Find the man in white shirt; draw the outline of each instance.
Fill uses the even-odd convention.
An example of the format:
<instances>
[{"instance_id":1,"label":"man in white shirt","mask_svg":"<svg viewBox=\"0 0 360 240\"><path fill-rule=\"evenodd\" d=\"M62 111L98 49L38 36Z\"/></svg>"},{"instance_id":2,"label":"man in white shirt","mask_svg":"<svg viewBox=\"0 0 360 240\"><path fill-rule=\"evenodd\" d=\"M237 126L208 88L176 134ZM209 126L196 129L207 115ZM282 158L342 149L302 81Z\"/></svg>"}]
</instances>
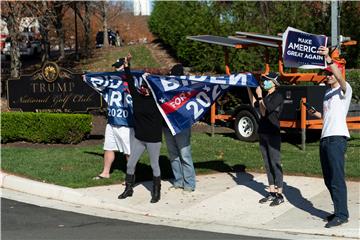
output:
<instances>
[{"instance_id":1,"label":"man in white shirt","mask_svg":"<svg viewBox=\"0 0 360 240\"><path fill-rule=\"evenodd\" d=\"M345 179L344 163L347 144L347 138L350 137L346 122L346 118L352 95L352 88L345 80L339 68L340 64L334 63L329 54L329 49L325 47L320 47L318 53L324 56L329 68L325 68L327 75L327 83L330 87L325 94L323 102L323 113L309 109L309 112L315 116L323 119L323 126L320 143L320 158L323 174L325 184L329 191L334 205L334 213L326 217L327 224L324 226L327 228L335 227L347 222L349 217L347 202L347 189Z\"/></svg>"}]
</instances>

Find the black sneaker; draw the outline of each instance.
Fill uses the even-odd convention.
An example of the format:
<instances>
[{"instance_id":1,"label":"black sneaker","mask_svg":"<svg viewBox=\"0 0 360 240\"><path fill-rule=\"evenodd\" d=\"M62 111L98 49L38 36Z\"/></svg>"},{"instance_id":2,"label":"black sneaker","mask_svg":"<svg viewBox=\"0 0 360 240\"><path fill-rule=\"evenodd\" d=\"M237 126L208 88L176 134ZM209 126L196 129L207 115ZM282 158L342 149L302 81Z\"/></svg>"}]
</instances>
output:
<instances>
[{"instance_id":1,"label":"black sneaker","mask_svg":"<svg viewBox=\"0 0 360 240\"><path fill-rule=\"evenodd\" d=\"M259 200L259 204L260 203L262 204L267 202L269 201L273 201L275 199L276 195L275 193L271 192L267 194L267 196Z\"/></svg>"},{"instance_id":2,"label":"black sneaker","mask_svg":"<svg viewBox=\"0 0 360 240\"><path fill-rule=\"evenodd\" d=\"M282 194L277 193L274 200L271 202L269 206L277 206L281 204L282 203L284 203L284 198Z\"/></svg>"},{"instance_id":3,"label":"black sneaker","mask_svg":"<svg viewBox=\"0 0 360 240\"><path fill-rule=\"evenodd\" d=\"M338 217L335 216L334 218L325 225L325 228L329 228L339 226L343 224L348 222L348 220L346 219L342 219Z\"/></svg>"},{"instance_id":4,"label":"black sneaker","mask_svg":"<svg viewBox=\"0 0 360 240\"><path fill-rule=\"evenodd\" d=\"M324 222L328 222L332 221L335 217L335 214L333 214L326 216L323 220Z\"/></svg>"}]
</instances>

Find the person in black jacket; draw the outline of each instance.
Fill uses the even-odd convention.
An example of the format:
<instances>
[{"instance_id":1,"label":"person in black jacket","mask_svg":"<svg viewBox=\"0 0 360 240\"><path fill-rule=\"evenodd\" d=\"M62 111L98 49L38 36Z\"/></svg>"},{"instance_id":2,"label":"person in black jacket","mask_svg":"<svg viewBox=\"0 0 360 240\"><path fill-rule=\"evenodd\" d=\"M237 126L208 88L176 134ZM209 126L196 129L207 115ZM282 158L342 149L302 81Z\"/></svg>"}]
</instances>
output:
<instances>
[{"instance_id":1,"label":"person in black jacket","mask_svg":"<svg viewBox=\"0 0 360 240\"><path fill-rule=\"evenodd\" d=\"M284 198L282 194L283 186L283 173L281 163L280 148L281 144L280 129L280 123L279 119L283 106L283 96L277 91L277 87L280 86L278 79L279 76L275 73L271 72L261 78L264 80L263 89L268 92L264 98L262 92L261 86L256 89L256 96L255 98L249 88L248 90L251 102L253 105L258 104L260 112L260 118L258 132L260 150L262 154L269 184L269 192L267 196L259 200L259 203L265 203L271 201L270 206L276 206L284 202Z\"/></svg>"},{"instance_id":2,"label":"person in black jacket","mask_svg":"<svg viewBox=\"0 0 360 240\"><path fill-rule=\"evenodd\" d=\"M156 105L154 98L152 97L149 89L146 85L145 81L141 81L140 86L135 86L134 80L131 74L129 65L130 65L131 56L129 53L125 60L125 73L127 76L130 92L133 102L134 129L135 135L130 144L131 152L127 165L127 172L125 182L125 191L117 197L120 199L124 199L133 195L133 188L135 180L135 169L138 161L145 149L148 151L153 172L153 187L151 203L155 203L160 200L161 182L161 177L159 163L160 150L162 139L162 116Z\"/></svg>"}]
</instances>

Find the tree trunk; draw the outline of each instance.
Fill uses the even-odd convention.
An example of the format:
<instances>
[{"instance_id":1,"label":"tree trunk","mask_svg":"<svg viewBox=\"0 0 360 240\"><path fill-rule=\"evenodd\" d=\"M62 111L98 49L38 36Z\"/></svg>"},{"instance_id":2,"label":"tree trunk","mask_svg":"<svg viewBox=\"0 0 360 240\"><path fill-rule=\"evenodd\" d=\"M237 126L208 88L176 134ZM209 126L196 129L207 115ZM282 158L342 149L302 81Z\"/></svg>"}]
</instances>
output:
<instances>
[{"instance_id":1,"label":"tree trunk","mask_svg":"<svg viewBox=\"0 0 360 240\"><path fill-rule=\"evenodd\" d=\"M18 27L19 27L16 21L16 19L14 15L14 11L12 11L11 11L8 16L7 26L9 31L9 35L11 39L11 48L10 52L11 64L10 66L11 70L11 78L19 78L20 76L20 71L21 65L19 48L18 41ZM8 2L8 5L11 10L13 10L12 6L10 5L13 3Z\"/></svg>"},{"instance_id":2,"label":"tree trunk","mask_svg":"<svg viewBox=\"0 0 360 240\"><path fill-rule=\"evenodd\" d=\"M102 18L103 22L104 42L104 47L107 48L109 47L108 35L107 18L107 6L105 0L102 5Z\"/></svg>"},{"instance_id":3,"label":"tree trunk","mask_svg":"<svg viewBox=\"0 0 360 240\"><path fill-rule=\"evenodd\" d=\"M65 57L65 52L64 48L65 44L65 36L62 22L63 14L62 16L63 5L58 5L54 7L55 13L55 21L54 26L55 24L56 31L58 38L58 40L60 55L59 59L64 59Z\"/></svg>"},{"instance_id":4,"label":"tree trunk","mask_svg":"<svg viewBox=\"0 0 360 240\"><path fill-rule=\"evenodd\" d=\"M90 5L91 3L87 1L88 2L84 2L85 6L85 13L83 25L84 25L85 35L85 54L86 58L89 58L91 54L91 46L90 48L91 40L91 35L92 35L90 22L91 14L91 7Z\"/></svg>"},{"instance_id":5,"label":"tree trunk","mask_svg":"<svg viewBox=\"0 0 360 240\"><path fill-rule=\"evenodd\" d=\"M42 63L46 62L49 58L50 50L50 45L48 35L48 25L50 21L49 19L48 12L46 12L45 15L40 18L39 23L40 21L40 26L39 30L42 37L41 43L42 51L42 58L41 56ZM44 10L45 9L49 8L48 7L46 2L42 2Z\"/></svg>"},{"instance_id":6,"label":"tree trunk","mask_svg":"<svg viewBox=\"0 0 360 240\"><path fill-rule=\"evenodd\" d=\"M42 55L41 59L42 63L46 62L49 58L50 50L48 34L48 30L46 28L43 24L45 24L45 22L42 22L44 23L40 25L40 31L42 38L41 43L42 51Z\"/></svg>"}]
</instances>

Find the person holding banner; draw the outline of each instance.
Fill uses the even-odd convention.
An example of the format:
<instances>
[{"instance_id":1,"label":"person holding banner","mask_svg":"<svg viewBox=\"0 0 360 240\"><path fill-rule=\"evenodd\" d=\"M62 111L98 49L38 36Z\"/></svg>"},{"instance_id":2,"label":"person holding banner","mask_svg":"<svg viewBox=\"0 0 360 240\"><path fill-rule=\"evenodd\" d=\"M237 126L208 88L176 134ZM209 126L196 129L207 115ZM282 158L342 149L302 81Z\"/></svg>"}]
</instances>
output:
<instances>
[{"instance_id":1,"label":"person holding banner","mask_svg":"<svg viewBox=\"0 0 360 240\"><path fill-rule=\"evenodd\" d=\"M339 67L343 70L343 66L333 61L329 54L329 49L321 45L318 52L324 56L328 66L325 70L327 77L327 84L330 88L326 92L323 101L323 114L313 109L307 110L310 114L323 119L323 125L320 142L320 160L325 184L329 191L334 207L334 213L326 217L325 221L328 221L325 226L327 228L338 226L348 222L349 216L347 202L347 189L345 179L345 172L344 168L345 160L345 154L347 146L347 140L350 136L347 126L346 119L352 96L352 88L344 79Z\"/></svg>"},{"instance_id":2,"label":"person holding banner","mask_svg":"<svg viewBox=\"0 0 360 240\"><path fill-rule=\"evenodd\" d=\"M148 152L153 173L153 186L151 203L155 203L160 200L161 184L161 178L159 162L160 149L162 140L162 116L158 109L149 89L146 84L146 82L141 79L147 76L144 74L137 83L137 87L135 84L134 79L130 71L130 66L131 54L129 53L125 60L125 73L127 76L131 95L133 100L134 126L135 135L131 142L131 154L127 163L126 177L125 182L125 191L117 197L120 199L124 199L133 195L133 188L135 181L135 169L138 161L146 148Z\"/></svg>"},{"instance_id":3,"label":"person holding banner","mask_svg":"<svg viewBox=\"0 0 360 240\"><path fill-rule=\"evenodd\" d=\"M185 129L173 136L167 125L165 123L163 130L167 146L169 156L174 177L175 178L173 184L169 189L182 189L187 192L191 192L195 190L196 184L196 176L191 153L191 127ZM170 71L170 76L180 76L184 75L184 70L182 64L175 64Z\"/></svg>"},{"instance_id":4,"label":"person holding banner","mask_svg":"<svg viewBox=\"0 0 360 240\"><path fill-rule=\"evenodd\" d=\"M283 186L283 174L281 162L280 147L281 147L280 126L279 118L283 107L283 96L277 91L277 87L280 86L278 79L279 76L273 72L270 73L262 77L263 82L263 88L268 94L264 97L260 86L256 88L256 99L249 88L248 89L250 100L253 106L258 104L260 112L260 118L258 131L259 139L259 144L265 167L269 185L269 191L268 195L258 201L262 204L270 202L270 206L276 206L284 202L284 198L282 194Z\"/></svg>"},{"instance_id":5,"label":"person holding banner","mask_svg":"<svg viewBox=\"0 0 360 240\"><path fill-rule=\"evenodd\" d=\"M127 161L130 154L130 140L133 133L133 110L131 97L129 91L127 82L114 75L107 78L95 73L96 74L84 74L84 81L90 86L102 95L108 106L107 109L107 123L105 131L105 137L103 149L104 149L104 160L103 169L100 174L93 178L93 180L107 179L110 178L110 172L111 166L115 158L115 151L123 152ZM118 70L123 70L124 59L120 59L112 65ZM123 99L123 101L119 101L119 99Z\"/></svg>"}]
</instances>

